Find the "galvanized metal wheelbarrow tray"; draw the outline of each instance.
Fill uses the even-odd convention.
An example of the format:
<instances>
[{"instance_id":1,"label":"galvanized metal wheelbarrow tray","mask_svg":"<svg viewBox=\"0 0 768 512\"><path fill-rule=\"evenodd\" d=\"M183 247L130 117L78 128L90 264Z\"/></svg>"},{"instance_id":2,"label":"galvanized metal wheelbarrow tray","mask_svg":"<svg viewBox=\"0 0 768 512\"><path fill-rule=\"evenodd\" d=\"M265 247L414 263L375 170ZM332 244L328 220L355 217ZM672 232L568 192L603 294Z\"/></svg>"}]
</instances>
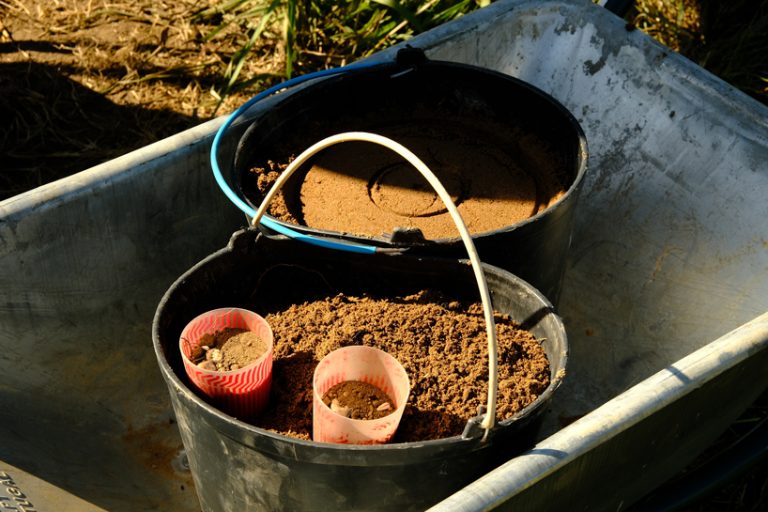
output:
<instances>
[{"instance_id":1,"label":"galvanized metal wheelbarrow tray","mask_svg":"<svg viewBox=\"0 0 768 512\"><path fill-rule=\"evenodd\" d=\"M552 407L538 445L435 506L435 510L478 510L501 506L524 510L621 510L680 470L726 428L768 385L768 121L768 109L636 31L627 30L620 19L585 0L552 1L503 1L410 41L433 58L476 64L517 76L550 93L572 111L584 127L590 146L590 167L580 203L560 307L571 341L570 372ZM159 298L170 283L193 263L223 245L244 220L216 188L208 170L208 148L220 118L74 176L0 202L0 504L20 510L199 510L166 393L150 343L150 323ZM392 58L394 49L379 53L374 59Z\"/></svg>"}]
</instances>

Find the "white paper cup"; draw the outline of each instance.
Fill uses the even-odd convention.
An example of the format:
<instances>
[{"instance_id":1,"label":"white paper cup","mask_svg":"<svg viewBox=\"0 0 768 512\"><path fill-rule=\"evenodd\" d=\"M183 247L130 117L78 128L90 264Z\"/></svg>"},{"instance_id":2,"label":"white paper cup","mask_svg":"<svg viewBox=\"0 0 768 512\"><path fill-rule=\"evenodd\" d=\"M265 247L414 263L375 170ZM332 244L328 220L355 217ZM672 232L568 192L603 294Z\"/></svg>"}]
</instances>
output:
<instances>
[{"instance_id":1,"label":"white paper cup","mask_svg":"<svg viewBox=\"0 0 768 512\"><path fill-rule=\"evenodd\" d=\"M318 442L352 444L380 444L388 442L394 435L402 417L410 390L409 378L403 366L393 357L384 351L369 346L350 346L335 350L322 359L315 369L313 380L313 440ZM395 411L379 419L365 420L352 419L336 413L321 400L329 389L344 381L361 381L375 386L383 391L394 401Z\"/></svg>"}]
</instances>

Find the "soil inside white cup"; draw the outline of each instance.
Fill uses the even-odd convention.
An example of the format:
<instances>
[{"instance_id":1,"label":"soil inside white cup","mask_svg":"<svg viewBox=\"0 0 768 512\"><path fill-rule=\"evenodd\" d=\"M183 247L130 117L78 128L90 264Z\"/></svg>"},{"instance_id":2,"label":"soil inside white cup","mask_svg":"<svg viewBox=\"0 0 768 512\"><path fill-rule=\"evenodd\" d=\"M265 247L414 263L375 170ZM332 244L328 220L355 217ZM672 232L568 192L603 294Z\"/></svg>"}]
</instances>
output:
<instances>
[{"instance_id":1,"label":"soil inside white cup","mask_svg":"<svg viewBox=\"0 0 768 512\"><path fill-rule=\"evenodd\" d=\"M377 419L387 416L395 411L394 401L381 389L371 384L360 381L353 380L342 382L331 387L322 397L323 402L336 413L355 420L368 420Z\"/></svg>"}]
</instances>

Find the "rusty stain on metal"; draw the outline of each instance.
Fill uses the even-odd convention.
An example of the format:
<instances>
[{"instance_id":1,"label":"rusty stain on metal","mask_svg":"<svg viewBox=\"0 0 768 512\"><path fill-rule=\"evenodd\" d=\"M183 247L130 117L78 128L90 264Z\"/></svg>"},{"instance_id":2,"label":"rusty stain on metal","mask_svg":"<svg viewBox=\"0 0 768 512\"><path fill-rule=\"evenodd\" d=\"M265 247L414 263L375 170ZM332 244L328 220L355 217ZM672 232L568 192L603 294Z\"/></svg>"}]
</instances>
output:
<instances>
[{"instance_id":1,"label":"rusty stain on metal","mask_svg":"<svg viewBox=\"0 0 768 512\"><path fill-rule=\"evenodd\" d=\"M183 445L178 437L176 424L173 418L165 421L150 424L136 429L130 423L121 440L127 445L127 453L133 454L137 460L150 471L163 477L177 480L181 490L192 488L193 484L191 474L179 460L183 457Z\"/></svg>"}]
</instances>

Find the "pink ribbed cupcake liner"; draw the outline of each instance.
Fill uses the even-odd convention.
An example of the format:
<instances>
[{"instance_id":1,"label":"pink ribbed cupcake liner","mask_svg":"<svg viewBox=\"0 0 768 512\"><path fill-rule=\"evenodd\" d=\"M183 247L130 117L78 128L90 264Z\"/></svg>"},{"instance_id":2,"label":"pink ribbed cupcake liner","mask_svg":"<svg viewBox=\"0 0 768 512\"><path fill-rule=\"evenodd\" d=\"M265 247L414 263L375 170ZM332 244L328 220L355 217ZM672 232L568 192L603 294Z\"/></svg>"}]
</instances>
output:
<instances>
[{"instance_id":1,"label":"pink ribbed cupcake liner","mask_svg":"<svg viewBox=\"0 0 768 512\"><path fill-rule=\"evenodd\" d=\"M180 348L186 372L193 385L209 398L211 403L230 415L240 418L254 417L268 405L272 376L273 342L273 333L265 319L253 312L238 308L221 308L201 314L190 322L183 330L180 337ZM226 328L236 328L252 331L267 344L267 350L257 361L237 370L222 372L203 369L191 362L190 357L193 350L198 346L203 335L211 334Z\"/></svg>"},{"instance_id":2,"label":"pink ribbed cupcake liner","mask_svg":"<svg viewBox=\"0 0 768 512\"><path fill-rule=\"evenodd\" d=\"M313 378L313 440L319 442L353 444L380 444L388 442L394 435L401 419L410 390L410 384L406 371L394 357L376 348L364 346L348 346L331 352L317 365ZM361 381L374 385L383 391L394 401L395 411L384 417L372 420L357 420L345 417L334 412L322 401L322 396L335 385L346 381Z\"/></svg>"}]
</instances>

